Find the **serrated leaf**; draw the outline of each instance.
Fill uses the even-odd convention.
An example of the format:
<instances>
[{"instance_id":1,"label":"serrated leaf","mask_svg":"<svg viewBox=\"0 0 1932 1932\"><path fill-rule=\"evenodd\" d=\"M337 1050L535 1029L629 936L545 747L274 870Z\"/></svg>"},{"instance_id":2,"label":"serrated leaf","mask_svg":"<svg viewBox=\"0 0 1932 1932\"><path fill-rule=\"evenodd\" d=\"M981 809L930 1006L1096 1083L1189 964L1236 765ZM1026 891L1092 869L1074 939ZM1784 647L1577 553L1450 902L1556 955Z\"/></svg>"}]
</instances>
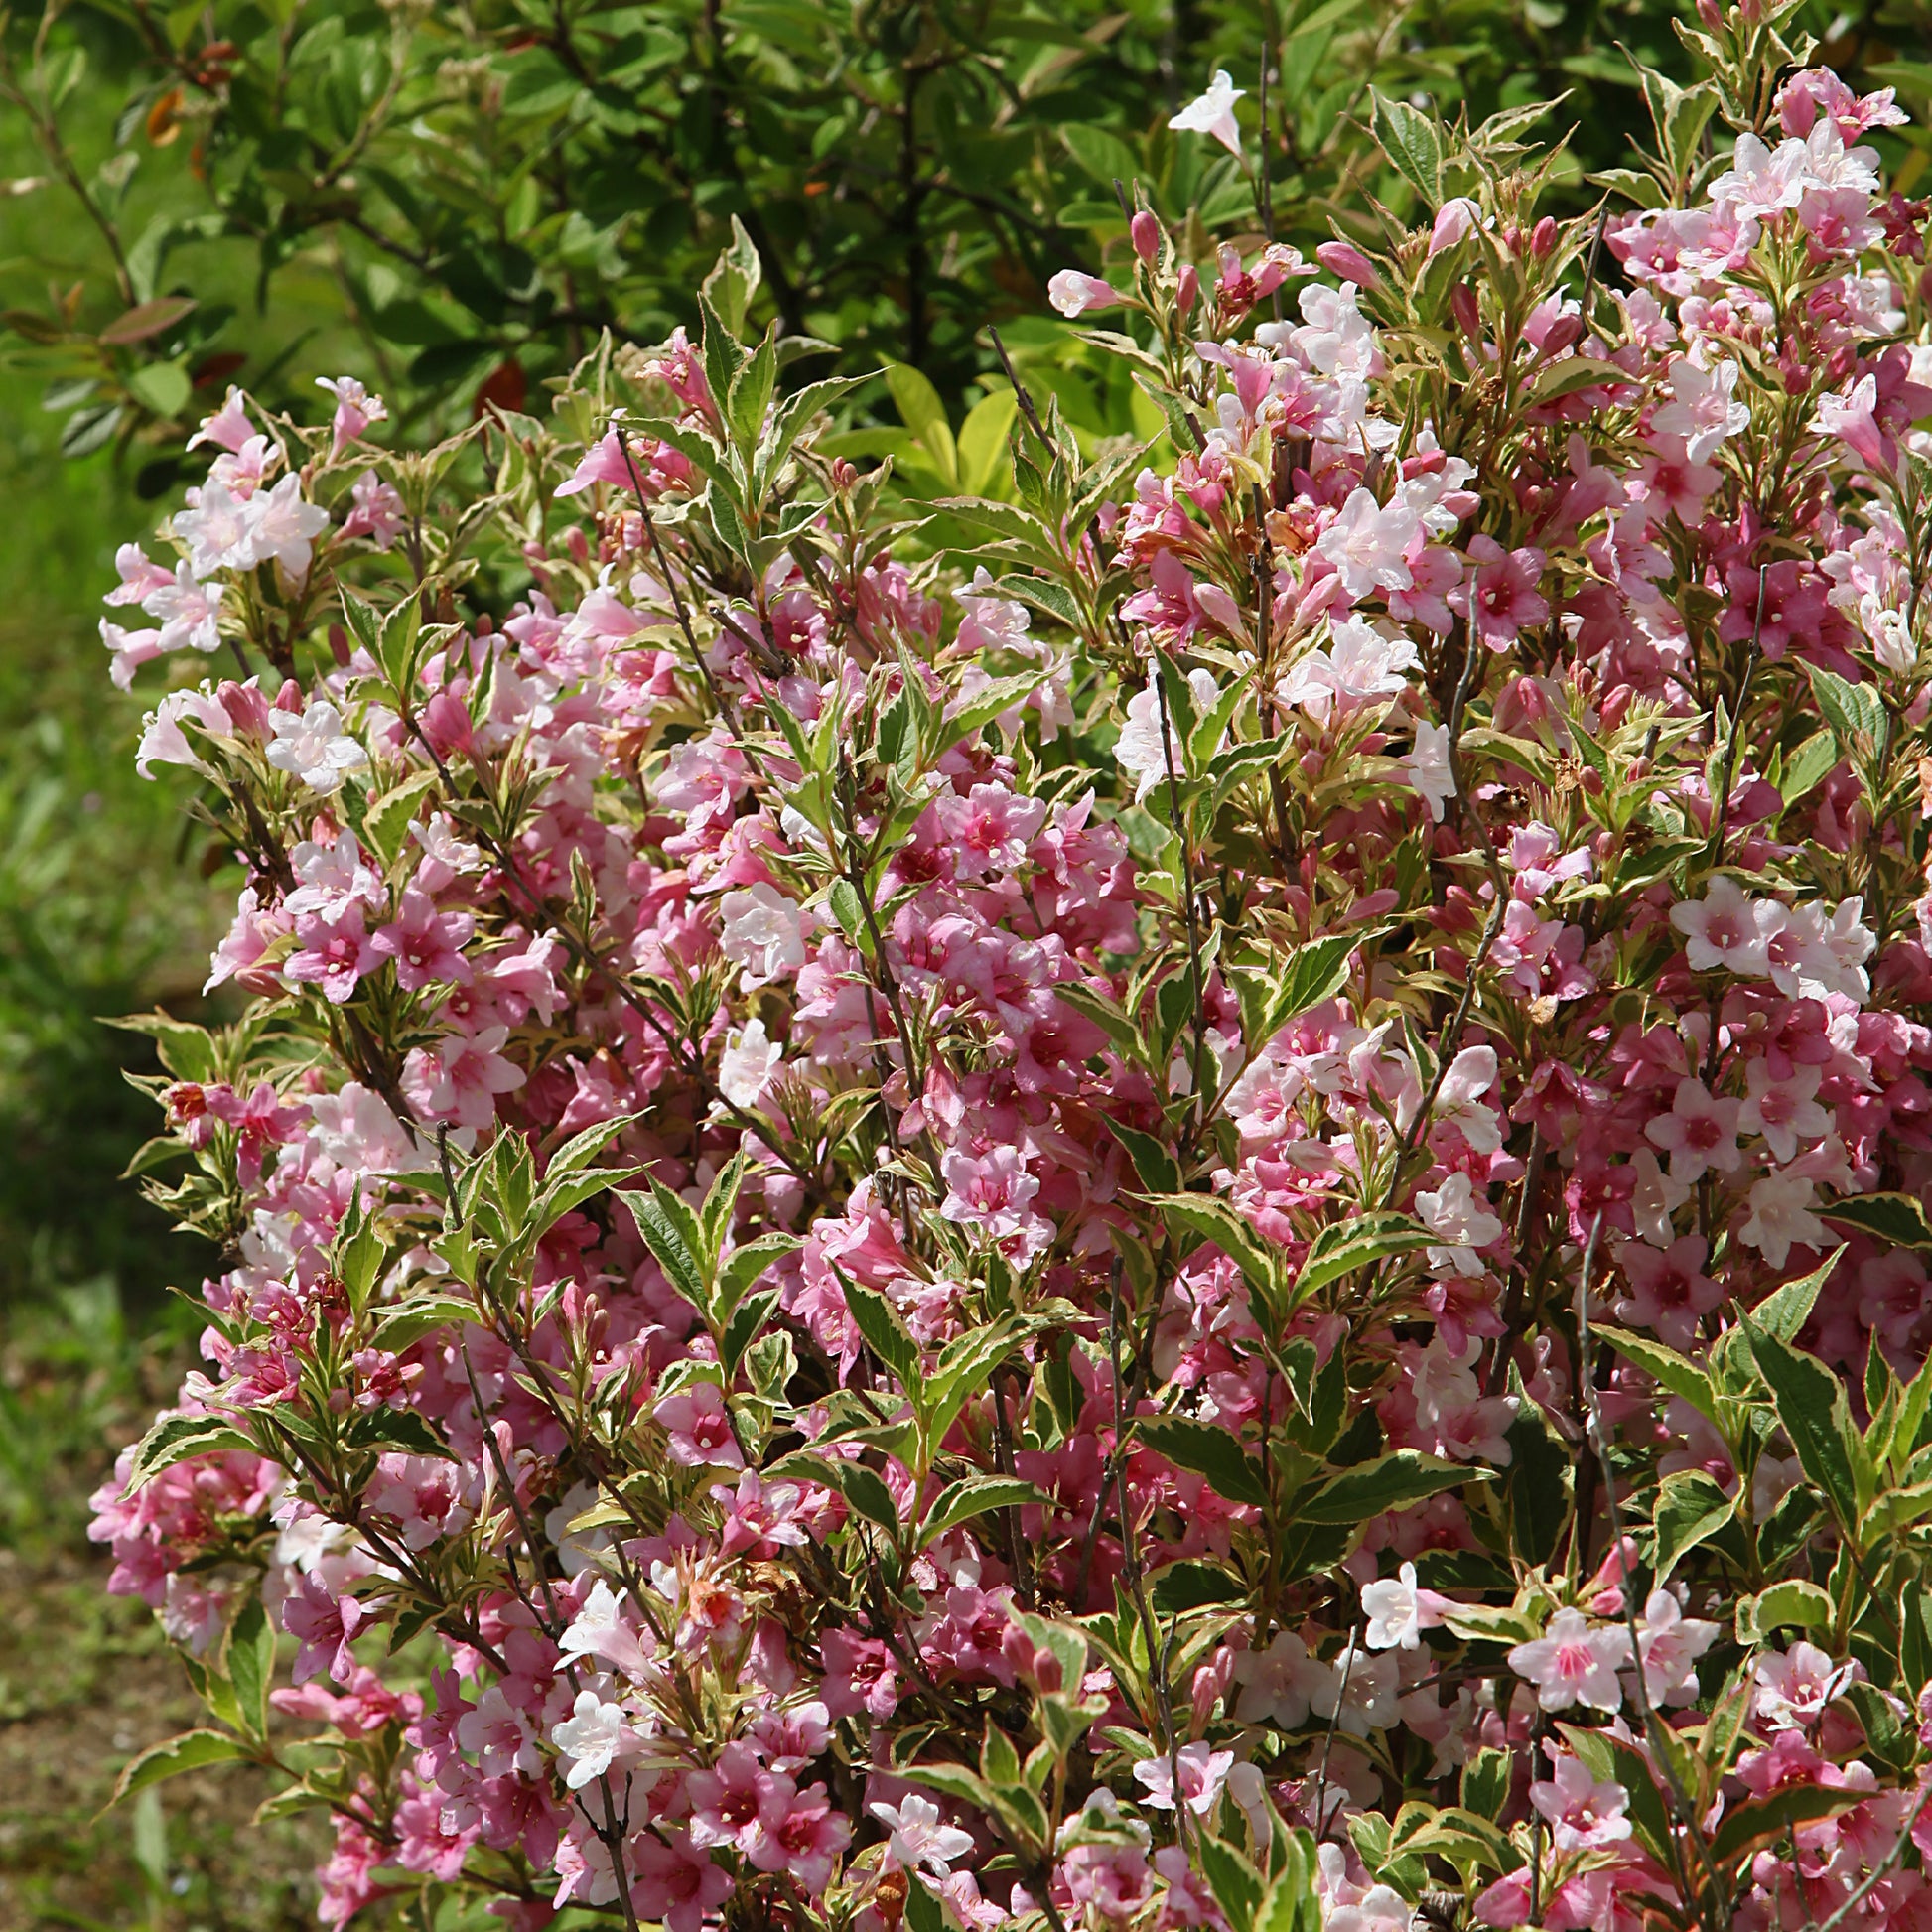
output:
<instances>
[{"instance_id":1,"label":"serrated leaf","mask_svg":"<svg viewBox=\"0 0 1932 1932\"><path fill-rule=\"evenodd\" d=\"M1268 1500L1258 1462L1226 1429L1179 1416L1138 1419L1134 1429L1140 1441L1177 1467L1204 1477L1215 1492L1230 1502L1264 1508Z\"/></svg>"},{"instance_id":2,"label":"serrated leaf","mask_svg":"<svg viewBox=\"0 0 1932 1932\"><path fill-rule=\"evenodd\" d=\"M992 1511L1040 1504L1047 1500L1032 1482L991 1475L966 1478L947 1485L933 1500L918 1528L918 1546L924 1548L970 1518Z\"/></svg>"},{"instance_id":3,"label":"serrated leaf","mask_svg":"<svg viewBox=\"0 0 1932 1932\"><path fill-rule=\"evenodd\" d=\"M1490 1478L1490 1471L1454 1463L1411 1449L1399 1449L1339 1473L1311 1497L1304 1499L1294 1511L1298 1520L1321 1524L1357 1525L1388 1511L1404 1509L1444 1491Z\"/></svg>"},{"instance_id":4,"label":"serrated leaf","mask_svg":"<svg viewBox=\"0 0 1932 1932\"><path fill-rule=\"evenodd\" d=\"M245 1754L240 1741L222 1732L203 1727L182 1732L141 1752L124 1767L118 1779L110 1805L175 1775L218 1764L241 1761Z\"/></svg>"},{"instance_id":5,"label":"serrated leaf","mask_svg":"<svg viewBox=\"0 0 1932 1932\"><path fill-rule=\"evenodd\" d=\"M1323 1227L1311 1243L1295 1285L1295 1297L1300 1303L1332 1282L1384 1258L1414 1252L1433 1244L1434 1237L1411 1216L1388 1212L1373 1212Z\"/></svg>"}]
</instances>

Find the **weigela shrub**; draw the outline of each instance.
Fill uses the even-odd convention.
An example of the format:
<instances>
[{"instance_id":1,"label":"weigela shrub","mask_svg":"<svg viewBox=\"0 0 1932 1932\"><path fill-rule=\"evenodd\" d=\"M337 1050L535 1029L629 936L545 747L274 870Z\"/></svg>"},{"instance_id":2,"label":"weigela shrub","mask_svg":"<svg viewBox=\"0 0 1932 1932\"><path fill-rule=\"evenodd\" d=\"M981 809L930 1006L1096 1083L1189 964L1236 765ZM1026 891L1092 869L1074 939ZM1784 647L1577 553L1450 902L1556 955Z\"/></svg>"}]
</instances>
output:
<instances>
[{"instance_id":1,"label":"weigela shrub","mask_svg":"<svg viewBox=\"0 0 1932 1932\"><path fill-rule=\"evenodd\" d=\"M754 1927L1317 1927L1786 1928L1927 1923L1922 1717L1932 1508L1928 742L1925 206L1886 192L1864 136L1898 118L1887 95L1857 98L1759 12L1710 16L1695 89L1652 84L1659 140L1620 214L1557 222L1526 111L1470 131L1383 101L1379 132L1430 220L1306 262L1280 244L1193 264L1145 208L1111 277L1058 277L1059 307L1100 312L1165 433L1086 442L1022 394L998 494L918 505L820 445L843 384L787 389L785 343L739 341L756 258L737 247L706 284L703 341L597 350L541 419L506 413L432 451L383 447L380 404L345 378L327 427L264 418L238 393L202 428L209 472L112 596L158 621L105 629L118 675L185 648L236 666L156 704L140 757L198 774L198 809L247 878L210 978L247 1004L215 1032L155 1018L168 1129L143 1158L159 1196L222 1248L199 1372L97 1498L115 1587L156 1605L211 1715L130 1765L126 1783L245 1759L334 1816L323 1915Z\"/></svg>"}]
</instances>

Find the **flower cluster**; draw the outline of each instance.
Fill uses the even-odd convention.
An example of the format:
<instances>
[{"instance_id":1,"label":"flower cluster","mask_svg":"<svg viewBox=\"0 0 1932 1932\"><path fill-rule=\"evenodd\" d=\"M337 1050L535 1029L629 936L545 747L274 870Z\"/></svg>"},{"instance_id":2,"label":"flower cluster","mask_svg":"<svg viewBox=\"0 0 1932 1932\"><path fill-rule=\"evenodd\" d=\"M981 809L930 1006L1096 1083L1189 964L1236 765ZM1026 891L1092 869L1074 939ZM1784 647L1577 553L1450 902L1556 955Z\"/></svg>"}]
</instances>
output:
<instances>
[{"instance_id":1,"label":"flower cluster","mask_svg":"<svg viewBox=\"0 0 1932 1932\"><path fill-rule=\"evenodd\" d=\"M178 647L233 650L238 677L171 689L149 718L142 767L183 766L247 881L210 972L240 1016L212 1033L155 1016L167 1130L142 1159L158 1197L222 1248L199 1372L97 1498L113 1584L155 1604L219 1724L137 1758L128 1786L224 1757L270 1765L336 1820L322 1912L334 1924L441 1886L486 1898L507 1923L960 1928L1546 1927L1921 1925L1932 1405L1932 890L1928 890L1932 346L1923 344L1925 207L1885 194L1865 134L1897 121L1779 38L1784 11L1708 9L1698 88L1655 87L1660 142L1623 214L1567 223L1541 211L1515 114L1469 132L1378 98L1375 122L1415 217L1301 257L1272 243L1195 265L1145 208L1111 277L1056 277L1059 308L1122 312L1087 352L1127 358L1167 432L1089 444L1023 386L1000 493L920 509L819 441L849 383L786 389L782 342L741 343L748 253L707 282L700 340L595 353L545 421L506 412L427 454L379 448L380 402L344 378L333 424L306 431L231 396L199 438L221 452L154 553L124 549L120 592L161 628L105 631L119 677ZM1226 75L1174 128L1233 140Z\"/></svg>"}]
</instances>

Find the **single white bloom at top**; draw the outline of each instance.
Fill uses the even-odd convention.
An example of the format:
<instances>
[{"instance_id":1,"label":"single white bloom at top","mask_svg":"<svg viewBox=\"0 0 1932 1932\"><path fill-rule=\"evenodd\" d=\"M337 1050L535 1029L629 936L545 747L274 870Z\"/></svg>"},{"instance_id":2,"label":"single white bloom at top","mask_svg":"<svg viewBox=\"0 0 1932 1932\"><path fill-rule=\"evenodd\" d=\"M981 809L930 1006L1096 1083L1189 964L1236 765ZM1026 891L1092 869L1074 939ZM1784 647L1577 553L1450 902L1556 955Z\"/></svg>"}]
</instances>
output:
<instances>
[{"instance_id":1,"label":"single white bloom at top","mask_svg":"<svg viewBox=\"0 0 1932 1932\"><path fill-rule=\"evenodd\" d=\"M889 1853L908 1872L923 1864L941 1878L950 1877L950 1863L971 1851L974 1841L968 1832L941 1823L937 1805L915 1794L906 1796L897 1807L874 1800L868 1810L890 1830Z\"/></svg>"},{"instance_id":2,"label":"single white bloom at top","mask_svg":"<svg viewBox=\"0 0 1932 1932\"><path fill-rule=\"evenodd\" d=\"M1481 1104L1481 1098L1494 1086L1499 1068L1495 1049L1485 1044L1462 1049L1449 1068L1439 1087L1433 1112L1436 1124L1453 1124L1473 1152L1484 1155L1496 1152L1503 1143L1493 1107Z\"/></svg>"},{"instance_id":3,"label":"single white bloom at top","mask_svg":"<svg viewBox=\"0 0 1932 1932\"><path fill-rule=\"evenodd\" d=\"M1430 1269L1436 1274L1471 1278L1481 1275L1483 1266L1476 1251L1500 1239L1505 1225L1476 1194L1468 1173L1458 1171L1450 1173L1438 1190L1417 1192L1416 1206L1425 1226L1441 1245L1428 1249Z\"/></svg>"},{"instance_id":4,"label":"single white bloom at top","mask_svg":"<svg viewBox=\"0 0 1932 1932\"><path fill-rule=\"evenodd\" d=\"M741 984L747 992L796 972L807 960L801 909L769 883L760 882L748 889L727 893L721 903L724 925L720 945L725 957L742 968Z\"/></svg>"},{"instance_id":5,"label":"single white bloom at top","mask_svg":"<svg viewBox=\"0 0 1932 1932\"><path fill-rule=\"evenodd\" d=\"M722 1096L735 1107L746 1111L756 1106L782 1060L782 1046L769 1040L762 1021L754 1017L743 1028L731 1031L721 1057L718 1085Z\"/></svg>"},{"instance_id":6,"label":"single white bloom at top","mask_svg":"<svg viewBox=\"0 0 1932 1932\"><path fill-rule=\"evenodd\" d=\"M265 753L270 765L297 776L313 790L327 795L336 792L349 773L367 768L368 757L360 743L347 733L336 705L318 698L300 715L278 710L269 714L274 740Z\"/></svg>"},{"instance_id":7,"label":"single white bloom at top","mask_svg":"<svg viewBox=\"0 0 1932 1932\"><path fill-rule=\"evenodd\" d=\"M1234 87L1231 76L1226 70L1217 69L1213 74L1207 90L1186 105L1168 122L1170 130L1199 132L1212 136L1231 152L1238 155L1241 151L1241 138L1233 103L1244 96L1245 90Z\"/></svg>"},{"instance_id":8,"label":"single white bloom at top","mask_svg":"<svg viewBox=\"0 0 1932 1932\"><path fill-rule=\"evenodd\" d=\"M1793 1246L1804 1246L1823 1251L1830 1242L1825 1224L1810 1212L1814 1183L1810 1177L1787 1172L1768 1173L1753 1184L1748 1197L1748 1215L1737 1230L1739 1240L1760 1251L1768 1266L1782 1269Z\"/></svg>"}]
</instances>

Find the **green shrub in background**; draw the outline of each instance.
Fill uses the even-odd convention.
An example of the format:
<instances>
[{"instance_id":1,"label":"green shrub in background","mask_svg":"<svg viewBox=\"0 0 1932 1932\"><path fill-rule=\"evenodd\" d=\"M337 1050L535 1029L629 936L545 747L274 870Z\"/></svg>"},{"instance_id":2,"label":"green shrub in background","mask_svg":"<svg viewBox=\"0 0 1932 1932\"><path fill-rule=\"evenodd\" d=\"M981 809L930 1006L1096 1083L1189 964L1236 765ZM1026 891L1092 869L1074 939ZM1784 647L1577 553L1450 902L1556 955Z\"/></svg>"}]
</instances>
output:
<instances>
[{"instance_id":1,"label":"green shrub in background","mask_svg":"<svg viewBox=\"0 0 1932 1932\"><path fill-rule=\"evenodd\" d=\"M989 362L985 324L1036 312L1053 270L1098 267L1125 239L1114 181L1140 182L1166 218L1194 215L1207 233L1275 229L1306 247L1374 194L1400 204L1407 192L1365 138L1369 86L1473 114L1561 95L1579 201L1595 194L1583 177L1616 166L1645 111L1622 49L1670 71L1684 66L1668 0L660 0L659 4L301 0L108 0L85 8L54 0L8 26L0 90L40 146L33 259L11 263L7 327L53 390L69 451L135 446L148 495L176 483L180 430L229 378L285 399L347 358L407 416L518 403L604 329L644 342L696 321L695 289L740 218L760 256L765 300L789 336L816 338L847 371L908 361L952 401ZM1915 65L1917 0L1836 8L1821 0L1809 21L1842 71L1925 93L1932 68ZM1272 69L1266 192L1212 140L1168 130L1169 114L1226 67L1256 127L1264 48Z\"/></svg>"}]
</instances>

